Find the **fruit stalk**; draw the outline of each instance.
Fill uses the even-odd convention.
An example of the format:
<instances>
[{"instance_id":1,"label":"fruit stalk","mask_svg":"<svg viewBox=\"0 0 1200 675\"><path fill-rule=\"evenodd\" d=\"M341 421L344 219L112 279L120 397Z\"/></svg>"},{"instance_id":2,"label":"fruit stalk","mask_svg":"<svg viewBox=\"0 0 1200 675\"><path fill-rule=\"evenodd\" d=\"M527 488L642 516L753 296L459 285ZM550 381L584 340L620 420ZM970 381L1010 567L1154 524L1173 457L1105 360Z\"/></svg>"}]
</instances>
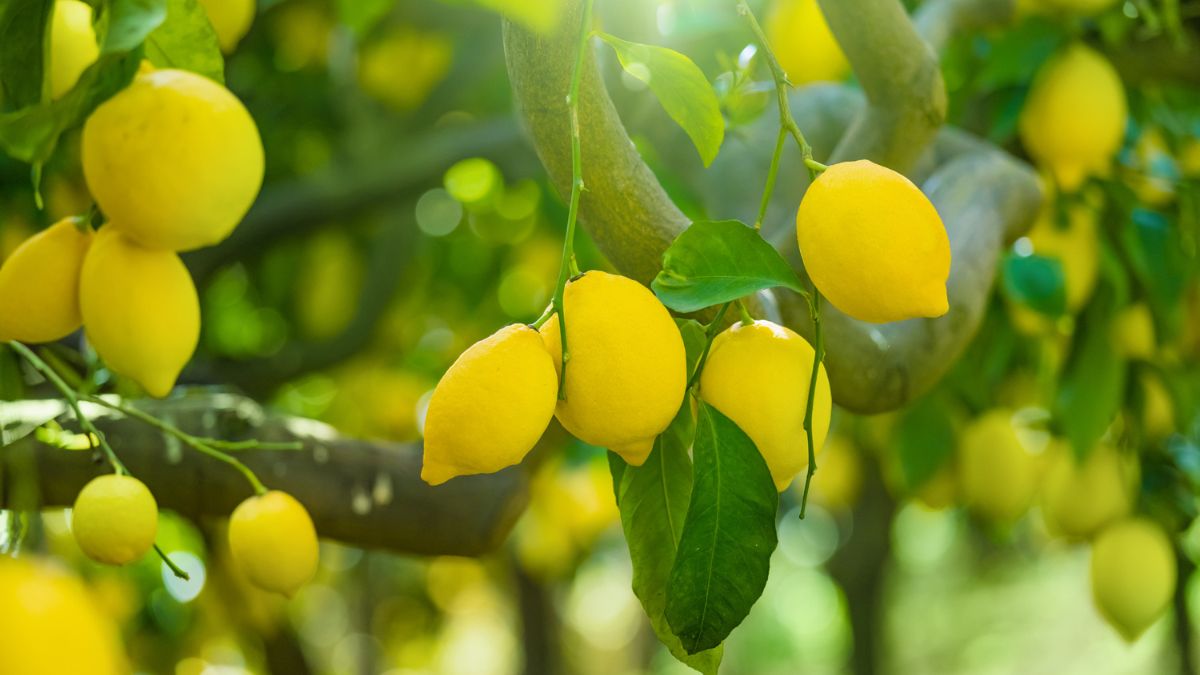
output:
<instances>
[{"instance_id":1,"label":"fruit stalk","mask_svg":"<svg viewBox=\"0 0 1200 675\"><path fill-rule=\"evenodd\" d=\"M810 313L814 330L814 354L803 426L806 434L808 446L808 462L800 507L800 519L805 518L808 498L813 476L817 469L815 458L813 424L814 402L819 370L824 357L823 333L821 324L820 309L821 295L814 285L809 301Z\"/></svg>"}]
</instances>

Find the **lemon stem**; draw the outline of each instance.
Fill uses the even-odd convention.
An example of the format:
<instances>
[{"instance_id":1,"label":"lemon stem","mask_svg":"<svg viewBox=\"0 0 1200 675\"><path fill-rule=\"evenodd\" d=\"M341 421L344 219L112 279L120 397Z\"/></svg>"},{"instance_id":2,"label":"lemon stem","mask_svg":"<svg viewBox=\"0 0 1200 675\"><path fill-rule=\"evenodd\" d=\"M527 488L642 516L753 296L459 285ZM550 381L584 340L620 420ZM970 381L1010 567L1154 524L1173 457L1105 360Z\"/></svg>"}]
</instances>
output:
<instances>
[{"instance_id":1,"label":"lemon stem","mask_svg":"<svg viewBox=\"0 0 1200 675\"><path fill-rule=\"evenodd\" d=\"M820 310L821 295L814 285L809 303L810 315L814 329L814 357L810 377L803 427L805 431L808 445L808 464L801 501L799 518L803 519L806 515L806 511L809 493L813 476L817 469L815 458L816 451L814 441L813 424L814 404L820 366L824 355L824 349Z\"/></svg>"},{"instance_id":2,"label":"lemon stem","mask_svg":"<svg viewBox=\"0 0 1200 675\"><path fill-rule=\"evenodd\" d=\"M788 135L787 130L781 125L772 157L758 213L754 225L754 230L760 230L765 218L776 180L782 152Z\"/></svg>"},{"instance_id":3,"label":"lemon stem","mask_svg":"<svg viewBox=\"0 0 1200 675\"><path fill-rule=\"evenodd\" d=\"M190 581L190 575L181 568L176 565L156 543L153 547L156 553L170 570L175 577L182 579L186 581Z\"/></svg>"},{"instance_id":4,"label":"lemon stem","mask_svg":"<svg viewBox=\"0 0 1200 675\"><path fill-rule=\"evenodd\" d=\"M754 323L754 318L750 313L745 303L740 299L736 301L736 302L740 315L740 320L743 326L749 326Z\"/></svg>"}]
</instances>

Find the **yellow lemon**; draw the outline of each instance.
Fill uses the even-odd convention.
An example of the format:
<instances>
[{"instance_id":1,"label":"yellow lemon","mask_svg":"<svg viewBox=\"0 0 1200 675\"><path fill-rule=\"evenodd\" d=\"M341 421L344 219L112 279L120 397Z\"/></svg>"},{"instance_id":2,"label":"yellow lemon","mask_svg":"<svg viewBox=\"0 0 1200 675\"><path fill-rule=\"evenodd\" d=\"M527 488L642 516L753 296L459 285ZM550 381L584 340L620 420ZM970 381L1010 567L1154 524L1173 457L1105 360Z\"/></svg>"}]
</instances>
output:
<instances>
[{"instance_id":1,"label":"yellow lemon","mask_svg":"<svg viewBox=\"0 0 1200 675\"><path fill-rule=\"evenodd\" d=\"M51 97L58 99L73 87L81 75L99 57L99 48L92 23L93 11L91 6L78 0L56 0L51 21L49 60L49 78Z\"/></svg>"},{"instance_id":2,"label":"yellow lemon","mask_svg":"<svg viewBox=\"0 0 1200 675\"><path fill-rule=\"evenodd\" d=\"M263 495L247 498L235 509L230 518L228 535L231 553L239 569L251 583L260 588L290 597L316 574L319 556L319 547L314 525L306 509L292 495L273 489Z\"/></svg>"},{"instance_id":3,"label":"yellow lemon","mask_svg":"<svg viewBox=\"0 0 1200 675\"><path fill-rule=\"evenodd\" d=\"M204 7L218 39L222 52L227 54L232 53L240 41L248 31L254 19L256 10L255 0L199 0L200 4Z\"/></svg>"},{"instance_id":4,"label":"yellow lemon","mask_svg":"<svg viewBox=\"0 0 1200 675\"><path fill-rule=\"evenodd\" d=\"M0 614L0 673L18 675L63 675L67 674L116 675L126 670L116 625L104 617L92 601L84 584L76 577L44 560L0 556L0 597L4 597L4 607Z\"/></svg>"},{"instance_id":5,"label":"yellow lemon","mask_svg":"<svg viewBox=\"0 0 1200 675\"><path fill-rule=\"evenodd\" d=\"M152 548L157 531L158 521L157 503L148 488L139 480L130 476L110 474L95 478L81 490L75 501L71 519L73 535L83 552L95 561L112 565L124 565L139 559Z\"/></svg>"},{"instance_id":6,"label":"yellow lemon","mask_svg":"<svg viewBox=\"0 0 1200 675\"><path fill-rule=\"evenodd\" d=\"M1081 43L1074 43L1055 55L1042 66L1035 78L1019 118L1019 133L1025 148L1038 163L1047 166L1054 174L1059 186L1066 191L1076 191L1088 176L1104 174L1123 139L1127 116L1127 105L1123 86L1114 68L1101 54Z\"/></svg>"},{"instance_id":7,"label":"yellow lemon","mask_svg":"<svg viewBox=\"0 0 1200 675\"><path fill-rule=\"evenodd\" d=\"M139 73L129 86L99 106L86 120L82 138L82 162L86 181L102 212L123 232L147 248L183 251L213 245L228 236L252 204L261 186L264 168L263 149L255 123L239 100L224 87L196 73L166 69Z\"/></svg>"},{"instance_id":8,"label":"yellow lemon","mask_svg":"<svg viewBox=\"0 0 1200 675\"><path fill-rule=\"evenodd\" d=\"M850 66L830 29L816 0L774 0L765 21L765 30L773 52L792 83L797 86L816 81L840 81L850 73Z\"/></svg>"},{"instance_id":9,"label":"yellow lemon","mask_svg":"<svg viewBox=\"0 0 1200 675\"><path fill-rule=\"evenodd\" d=\"M1048 528L1051 532L1074 538L1088 538L1108 524L1127 515L1132 508L1139 470L1135 458L1124 456L1112 445L1102 443L1093 449L1082 463L1077 460L1069 444L1055 439L1048 448L1048 460L1043 480L1041 499L1042 514Z\"/></svg>"},{"instance_id":10,"label":"yellow lemon","mask_svg":"<svg viewBox=\"0 0 1200 675\"><path fill-rule=\"evenodd\" d=\"M171 252L145 249L127 239L110 224L101 229L84 261L80 282L80 305L87 338L112 371L136 381L152 396L163 397L169 393L183 367L191 357L199 341L200 313L197 292L187 270L177 255Z\"/></svg>"},{"instance_id":11,"label":"yellow lemon","mask_svg":"<svg viewBox=\"0 0 1200 675\"><path fill-rule=\"evenodd\" d=\"M453 43L444 36L434 33L423 33L411 27L400 27L389 31L386 35L365 44L361 49L358 62L358 81L365 92L398 110L411 110L424 102L430 92L445 76L450 66L453 54Z\"/></svg>"},{"instance_id":12,"label":"yellow lemon","mask_svg":"<svg viewBox=\"0 0 1200 675\"><path fill-rule=\"evenodd\" d=\"M79 328L82 322L79 305L79 287L80 271L93 239L91 227L69 217L27 239L13 251L0 268L0 341L14 340L37 343L61 339Z\"/></svg>"},{"instance_id":13,"label":"yellow lemon","mask_svg":"<svg viewBox=\"0 0 1200 675\"><path fill-rule=\"evenodd\" d=\"M1088 204L1079 203L1068 207L1066 222L1062 223L1057 222L1052 204L1043 209L1028 235L1034 254L1058 260L1061 264L1064 277L1067 311L1072 314L1077 313L1089 300L1095 287L1099 270L1100 245L1095 212Z\"/></svg>"},{"instance_id":14,"label":"yellow lemon","mask_svg":"<svg viewBox=\"0 0 1200 675\"><path fill-rule=\"evenodd\" d=\"M1039 483L1039 459L1030 448L1033 444L1027 434L1019 433L1011 411L1004 409L994 409L971 422L963 432L960 440L957 466L959 495L965 505L976 514L988 520L999 523L1011 523L1025 513L1034 498Z\"/></svg>"},{"instance_id":15,"label":"yellow lemon","mask_svg":"<svg viewBox=\"0 0 1200 675\"><path fill-rule=\"evenodd\" d=\"M1125 308L1116 315L1111 328L1113 343L1119 353L1131 359L1150 360L1156 352L1156 332L1153 317L1148 306L1143 303L1136 303Z\"/></svg>"},{"instance_id":16,"label":"yellow lemon","mask_svg":"<svg viewBox=\"0 0 1200 675\"><path fill-rule=\"evenodd\" d=\"M1173 595L1177 578L1176 556L1170 538L1157 523L1143 518L1129 518L1110 525L1099 534L1093 544L1091 558L1091 582L1094 600L1101 614L1126 640L1133 642L1166 611Z\"/></svg>"},{"instance_id":17,"label":"yellow lemon","mask_svg":"<svg viewBox=\"0 0 1200 675\"><path fill-rule=\"evenodd\" d=\"M811 495L814 501L830 509L839 510L848 510L853 507L861 490L862 482L862 461L853 443L844 436L836 435L827 439L821 454L819 470L814 477ZM802 497L803 481L797 481L792 485L797 499Z\"/></svg>"},{"instance_id":18,"label":"yellow lemon","mask_svg":"<svg viewBox=\"0 0 1200 675\"><path fill-rule=\"evenodd\" d=\"M1128 176L1128 183L1142 202L1152 206L1163 206L1171 202L1175 196L1175 185L1180 175L1180 167L1172 156L1165 140L1159 128L1151 127L1141 133L1133 149L1135 164Z\"/></svg>"},{"instance_id":19,"label":"yellow lemon","mask_svg":"<svg viewBox=\"0 0 1200 675\"><path fill-rule=\"evenodd\" d=\"M917 488L914 494L915 499L927 509L936 511L946 509L953 505L959 497L959 490L956 478L956 471L953 465L947 464Z\"/></svg>"},{"instance_id":20,"label":"yellow lemon","mask_svg":"<svg viewBox=\"0 0 1200 675\"><path fill-rule=\"evenodd\" d=\"M655 437L667 428L683 401L687 379L684 345L677 327L665 308L649 290L629 278L598 271L590 271L567 283L564 300L569 358L564 385L564 399L557 402L556 417L569 432L587 443L611 449L632 465L641 465L650 453ZM540 328L556 369L561 366L560 317L554 316Z\"/></svg>"},{"instance_id":21,"label":"yellow lemon","mask_svg":"<svg viewBox=\"0 0 1200 675\"><path fill-rule=\"evenodd\" d=\"M546 429L554 412L558 387L558 379L549 353L537 332L526 325L514 323L469 347L453 364L435 388L427 411L424 432L424 459L421 476L428 484L437 485L457 476L493 472L520 462L533 447Z\"/></svg>"},{"instance_id":22,"label":"yellow lemon","mask_svg":"<svg viewBox=\"0 0 1200 675\"><path fill-rule=\"evenodd\" d=\"M1188 137L1182 141L1179 153L1177 159L1177 164L1182 175L1189 178L1193 178L1200 177L1200 139L1193 137Z\"/></svg>"},{"instance_id":23,"label":"yellow lemon","mask_svg":"<svg viewBox=\"0 0 1200 675\"><path fill-rule=\"evenodd\" d=\"M808 342L789 329L765 320L759 320L747 325L737 323L714 338L700 378L700 397L728 417L752 439L768 465L777 489L783 492L797 474L807 467L809 447L803 425L807 404L815 352ZM814 453L821 450L828 432L832 408L831 388L822 364L818 371L813 413Z\"/></svg>"},{"instance_id":24,"label":"yellow lemon","mask_svg":"<svg viewBox=\"0 0 1200 675\"><path fill-rule=\"evenodd\" d=\"M301 264L306 273L298 276L294 293L296 319L303 332L308 336L321 340L327 340L341 333L352 321L359 305L365 265L362 254L356 247L352 238L341 230L331 229L314 236L306 244Z\"/></svg>"},{"instance_id":25,"label":"yellow lemon","mask_svg":"<svg viewBox=\"0 0 1200 675\"><path fill-rule=\"evenodd\" d=\"M816 287L836 308L855 318L876 324L918 317L938 317L948 312L946 281L950 272L951 254L947 233L937 212L925 195L903 175L868 161L864 160L833 164L814 181L805 193L797 214L797 236L804 265Z\"/></svg>"},{"instance_id":26,"label":"yellow lemon","mask_svg":"<svg viewBox=\"0 0 1200 675\"><path fill-rule=\"evenodd\" d=\"M1176 428L1174 403L1171 395L1162 381L1158 376L1146 373L1141 376L1140 381L1143 391L1143 422L1145 430L1151 440L1160 440L1171 434Z\"/></svg>"}]
</instances>

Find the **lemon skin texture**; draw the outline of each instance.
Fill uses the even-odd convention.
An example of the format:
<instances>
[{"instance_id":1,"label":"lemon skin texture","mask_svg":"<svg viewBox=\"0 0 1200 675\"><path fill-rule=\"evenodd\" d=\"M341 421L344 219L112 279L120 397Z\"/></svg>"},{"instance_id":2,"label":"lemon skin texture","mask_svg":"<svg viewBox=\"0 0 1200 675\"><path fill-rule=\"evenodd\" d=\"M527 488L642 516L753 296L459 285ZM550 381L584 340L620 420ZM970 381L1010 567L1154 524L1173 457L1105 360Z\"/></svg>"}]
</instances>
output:
<instances>
[{"instance_id":1,"label":"lemon skin texture","mask_svg":"<svg viewBox=\"0 0 1200 675\"><path fill-rule=\"evenodd\" d=\"M99 106L86 121L82 138L82 164L88 188L109 220L135 241L148 248L184 251L219 243L233 230L254 201L263 180L263 149L256 125L240 101L222 86L193 72L165 69L139 73L128 87Z\"/></svg>"},{"instance_id":2,"label":"lemon skin texture","mask_svg":"<svg viewBox=\"0 0 1200 675\"><path fill-rule=\"evenodd\" d=\"M215 32L222 52L226 54L232 53L241 39L245 36L254 20L256 9L255 0L199 0L200 4L204 7Z\"/></svg>"},{"instance_id":3,"label":"lemon skin texture","mask_svg":"<svg viewBox=\"0 0 1200 675\"><path fill-rule=\"evenodd\" d=\"M656 436L666 429L682 403L686 385L685 351L681 336L670 314L648 289L627 277L591 270L566 285L564 303L569 358L564 385L565 398L557 403L556 417L568 431L584 442L612 450L633 466L641 465L649 454ZM540 330L556 369L561 368L561 347L558 315L546 322Z\"/></svg>"},{"instance_id":4,"label":"lemon skin texture","mask_svg":"<svg viewBox=\"0 0 1200 675\"><path fill-rule=\"evenodd\" d=\"M1025 148L1037 163L1050 169L1061 189L1069 192L1078 189L1089 175L1104 175L1121 144L1125 131L1128 109L1123 85L1113 66L1100 53L1080 43L1074 43L1052 57L1039 71L1035 78L1019 118L1019 134Z\"/></svg>"},{"instance_id":5,"label":"lemon skin texture","mask_svg":"<svg viewBox=\"0 0 1200 675\"><path fill-rule=\"evenodd\" d=\"M0 556L0 597L4 598L3 610L0 614L0 673L27 675L116 675L127 671L116 626L96 607L87 589L78 578L44 560Z\"/></svg>"},{"instance_id":6,"label":"lemon skin texture","mask_svg":"<svg viewBox=\"0 0 1200 675\"><path fill-rule=\"evenodd\" d=\"M816 0L775 0L765 20L765 30L776 57L787 74L789 81L798 86L811 82L824 81L836 82L844 79L850 73L850 65L830 29Z\"/></svg>"},{"instance_id":7,"label":"lemon skin texture","mask_svg":"<svg viewBox=\"0 0 1200 675\"><path fill-rule=\"evenodd\" d=\"M196 289L182 261L173 252L144 249L131 241L108 224L98 232L83 265L80 283L80 304L87 338L111 370L135 381L154 397L166 396L197 346L200 330L200 311Z\"/></svg>"},{"instance_id":8,"label":"lemon skin texture","mask_svg":"<svg viewBox=\"0 0 1200 675\"><path fill-rule=\"evenodd\" d=\"M152 548L157 532L158 513L157 504L149 489L140 481L130 476L113 474L98 477L89 482L77 496L72 513L72 532L80 547L87 556L98 562L113 565L125 565L139 559Z\"/></svg>"},{"instance_id":9,"label":"lemon skin texture","mask_svg":"<svg viewBox=\"0 0 1200 675\"><path fill-rule=\"evenodd\" d=\"M938 317L949 311L946 284L952 260L948 237L937 211L921 191L901 174L866 160L833 164L808 187L797 213L797 238L805 267L817 288L835 307L854 318L876 324L920 317Z\"/></svg>"},{"instance_id":10,"label":"lemon skin texture","mask_svg":"<svg viewBox=\"0 0 1200 675\"><path fill-rule=\"evenodd\" d=\"M469 347L453 364L435 388L426 414L422 479L432 485L438 485L457 476L493 472L520 462L534 446L546 429L554 413L559 382L551 357L537 331L525 325L514 323Z\"/></svg>"},{"instance_id":11,"label":"lemon skin texture","mask_svg":"<svg viewBox=\"0 0 1200 675\"><path fill-rule=\"evenodd\" d=\"M1048 459L1041 490L1041 509L1048 531L1070 538L1081 539L1090 537L1107 525L1128 515L1132 509L1139 471L1136 461L1131 457L1124 456L1112 445L1103 443L1094 448L1082 462L1077 460L1069 444L1055 439L1048 449Z\"/></svg>"},{"instance_id":12,"label":"lemon skin texture","mask_svg":"<svg viewBox=\"0 0 1200 675\"><path fill-rule=\"evenodd\" d=\"M232 555L238 567L252 584L264 590L279 593L290 597L315 575L319 559L319 547L314 525L306 509L291 495L273 489L262 495L248 498L235 509L230 518L228 537Z\"/></svg>"},{"instance_id":13,"label":"lemon skin texture","mask_svg":"<svg viewBox=\"0 0 1200 675\"><path fill-rule=\"evenodd\" d=\"M989 521L1001 524L1011 523L1023 515L1031 505L1039 485L1040 471L1039 458L1031 452L1013 424L1011 410L995 409L972 421L964 430L961 437L957 465L959 498L972 512Z\"/></svg>"},{"instance_id":14,"label":"lemon skin texture","mask_svg":"<svg viewBox=\"0 0 1200 675\"><path fill-rule=\"evenodd\" d=\"M79 305L79 283L81 266L93 240L91 227L78 228L74 218L68 218L25 240L0 267L0 341L15 340L34 343L49 342L63 338L79 328L82 321Z\"/></svg>"},{"instance_id":15,"label":"lemon skin texture","mask_svg":"<svg viewBox=\"0 0 1200 675\"><path fill-rule=\"evenodd\" d=\"M796 475L808 466L808 441L803 426L815 352L805 340L791 330L768 321L759 320L747 325L737 323L714 338L700 378L700 397L728 417L752 439L768 465L777 490L784 491ZM820 452L828 432L832 408L829 382L822 364L818 373L813 419L814 452Z\"/></svg>"},{"instance_id":16,"label":"lemon skin texture","mask_svg":"<svg viewBox=\"0 0 1200 675\"><path fill-rule=\"evenodd\" d=\"M99 48L92 23L94 10L87 4L76 0L56 0L51 20L49 78L51 98L58 99L73 87L81 75L99 57Z\"/></svg>"},{"instance_id":17,"label":"lemon skin texture","mask_svg":"<svg viewBox=\"0 0 1200 675\"><path fill-rule=\"evenodd\" d=\"M1101 614L1127 641L1133 642L1166 611L1173 595L1177 578L1176 558L1172 544L1167 535L1158 524L1144 518L1129 518L1110 525L1099 534L1093 543L1090 568L1093 599Z\"/></svg>"}]
</instances>

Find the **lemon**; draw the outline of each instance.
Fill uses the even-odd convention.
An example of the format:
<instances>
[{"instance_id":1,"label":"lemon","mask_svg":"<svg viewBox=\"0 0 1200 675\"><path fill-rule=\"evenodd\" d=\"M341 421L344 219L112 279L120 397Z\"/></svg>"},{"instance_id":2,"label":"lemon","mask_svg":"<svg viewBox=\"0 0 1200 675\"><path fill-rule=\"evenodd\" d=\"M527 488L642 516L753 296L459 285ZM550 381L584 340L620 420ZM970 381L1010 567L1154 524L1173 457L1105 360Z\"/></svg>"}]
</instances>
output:
<instances>
[{"instance_id":1,"label":"lemon","mask_svg":"<svg viewBox=\"0 0 1200 675\"><path fill-rule=\"evenodd\" d=\"M93 239L91 227L79 224L74 218L67 218L31 237L18 246L0 267L0 341L16 340L37 343L58 340L77 330L82 322L79 306L79 286L80 270Z\"/></svg>"},{"instance_id":2,"label":"lemon","mask_svg":"<svg viewBox=\"0 0 1200 675\"><path fill-rule=\"evenodd\" d=\"M835 435L826 439L819 464L819 472L815 475L811 490L811 496L814 501L829 509L844 511L849 510L854 506L862 487L862 461L853 443L844 436ZM794 493L797 498L802 498L803 481L796 481L793 485Z\"/></svg>"},{"instance_id":3,"label":"lemon","mask_svg":"<svg viewBox=\"0 0 1200 675\"><path fill-rule=\"evenodd\" d=\"M1113 445L1101 443L1091 451L1085 460L1078 462L1069 444L1055 439L1048 448L1048 460L1043 480L1041 499L1042 514L1049 531L1073 538L1088 538L1108 524L1128 515L1133 505L1138 469L1135 458L1123 456Z\"/></svg>"},{"instance_id":4,"label":"lemon","mask_svg":"<svg viewBox=\"0 0 1200 675\"><path fill-rule=\"evenodd\" d=\"M960 440L957 467L959 497L970 510L987 520L998 523L1010 523L1024 514L1034 498L1039 483L1039 460L1031 449L1031 440L1027 434L1019 433L1011 411L1004 409L993 409L971 422L964 430Z\"/></svg>"},{"instance_id":5,"label":"lemon","mask_svg":"<svg viewBox=\"0 0 1200 675\"><path fill-rule=\"evenodd\" d=\"M216 35L222 51L227 54L232 53L240 41L247 33L254 19L256 10L255 0L198 0L204 8Z\"/></svg>"},{"instance_id":6,"label":"lemon","mask_svg":"<svg viewBox=\"0 0 1200 675\"><path fill-rule=\"evenodd\" d=\"M1127 105L1123 86L1114 68L1100 53L1081 43L1072 43L1042 66L1035 78L1019 118L1019 133L1025 148L1034 159L1052 171L1060 187L1067 191L1077 190L1089 175L1100 175L1106 172L1123 139L1127 116Z\"/></svg>"},{"instance_id":7,"label":"lemon","mask_svg":"<svg viewBox=\"0 0 1200 675\"><path fill-rule=\"evenodd\" d=\"M937 511L948 508L954 504L959 497L959 489L954 466L948 464L935 473L916 489L914 496L917 501L928 510Z\"/></svg>"},{"instance_id":8,"label":"lemon","mask_svg":"<svg viewBox=\"0 0 1200 675\"><path fill-rule=\"evenodd\" d=\"M91 599L86 588L78 578L44 560L0 556L0 597L4 597L4 607L0 614L0 673L18 675L64 675L68 674L111 675L127 672L116 625L102 615Z\"/></svg>"},{"instance_id":9,"label":"lemon","mask_svg":"<svg viewBox=\"0 0 1200 675\"><path fill-rule=\"evenodd\" d=\"M759 320L747 325L737 323L714 338L700 378L700 397L728 417L751 438L768 465L777 490L784 491L797 473L808 466L808 441L803 426L815 353L807 341L789 329L765 320ZM819 367L813 411L814 453L821 450L829 428L832 406L829 382L823 365Z\"/></svg>"},{"instance_id":10,"label":"lemon","mask_svg":"<svg viewBox=\"0 0 1200 675\"><path fill-rule=\"evenodd\" d=\"M306 509L292 495L276 490L248 498L235 509L230 518L228 537L232 555L239 569L251 583L260 588L290 597L314 576L318 565L319 549L315 527Z\"/></svg>"},{"instance_id":11,"label":"lemon","mask_svg":"<svg viewBox=\"0 0 1200 675\"><path fill-rule=\"evenodd\" d=\"M816 81L840 81L850 73L850 66L830 29L816 0L775 0L765 20L765 30L773 52L786 73L790 82L797 86Z\"/></svg>"},{"instance_id":12,"label":"lemon","mask_svg":"<svg viewBox=\"0 0 1200 675\"><path fill-rule=\"evenodd\" d=\"M536 331L525 325L514 323L469 347L454 363L439 382L431 397L425 421L424 461L421 476L428 484L437 485L457 476L493 472L520 462L541 437L554 413L559 381L550 354Z\"/></svg>"},{"instance_id":13,"label":"lemon","mask_svg":"<svg viewBox=\"0 0 1200 675\"><path fill-rule=\"evenodd\" d=\"M333 229L317 234L306 243L301 265L306 272L295 280L294 307L296 320L305 335L320 340L328 340L342 333L354 318L362 292L365 263L352 238L342 230Z\"/></svg>"},{"instance_id":14,"label":"lemon","mask_svg":"<svg viewBox=\"0 0 1200 675\"><path fill-rule=\"evenodd\" d=\"M1143 203L1153 206L1165 206L1175 198L1175 185L1181 174L1180 167L1172 155L1160 130L1154 127L1150 127L1141 133L1133 149L1134 165L1128 177L1128 184Z\"/></svg>"},{"instance_id":15,"label":"lemon","mask_svg":"<svg viewBox=\"0 0 1200 675\"><path fill-rule=\"evenodd\" d=\"M1094 15L1116 4L1119 0L1027 0L1031 3L1042 5L1045 9L1070 14L1084 16Z\"/></svg>"},{"instance_id":16,"label":"lemon","mask_svg":"<svg viewBox=\"0 0 1200 675\"><path fill-rule=\"evenodd\" d=\"M450 66L453 54L453 45L449 39L437 33L423 33L411 27L400 27L391 30L385 35L364 45L361 49L358 62L358 79L363 91L396 109L403 111L415 108L425 101L430 92L445 76Z\"/></svg>"},{"instance_id":17,"label":"lemon","mask_svg":"<svg viewBox=\"0 0 1200 675\"><path fill-rule=\"evenodd\" d=\"M128 240L110 224L100 230L84 261L80 281L80 303L86 336L111 370L135 381L153 396L162 397L169 393L183 367L191 357L199 341L200 317L197 292L187 270L177 255L171 252L145 249Z\"/></svg>"},{"instance_id":18,"label":"lemon","mask_svg":"<svg viewBox=\"0 0 1200 675\"><path fill-rule=\"evenodd\" d=\"M1101 614L1126 640L1133 642L1166 611L1173 595L1177 578L1176 558L1170 538L1157 523L1143 518L1129 518L1110 525L1101 532L1093 543L1090 568L1093 598Z\"/></svg>"},{"instance_id":19,"label":"lemon","mask_svg":"<svg viewBox=\"0 0 1200 675\"><path fill-rule=\"evenodd\" d=\"M49 78L51 98L58 99L73 87L81 75L99 57L99 48L92 23L93 11L91 6L78 0L56 0L51 21L49 60Z\"/></svg>"},{"instance_id":20,"label":"lemon","mask_svg":"<svg viewBox=\"0 0 1200 675\"><path fill-rule=\"evenodd\" d=\"M567 283L564 299L569 360L564 385L564 399L557 402L556 417L567 430L584 442L613 450L631 465L641 465L650 453L655 437L667 428L683 401L687 379L684 347L681 336L669 313L648 289L629 278L598 271L590 271ZM541 334L558 370L562 353L558 315L543 324Z\"/></svg>"},{"instance_id":21,"label":"lemon","mask_svg":"<svg viewBox=\"0 0 1200 675\"><path fill-rule=\"evenodd\" d=\"M1121 310L1114 318L1111 330L1113 343L1119 353L1131 359L1150 360L1156 352L1156 332L1153 317L1148 307L1143 303L1136 303Z\"/></svg>"},{"instance_id":22,"label":"lemon","mask_svg":"<svg viewBox=\"0 0 1200 675\"><path fill-rule=\"evenodd\" d=\"M153 547L157 530L158 511L156 501L147 487L138 479L125 475L104 475L91 480L77 496L72 513L72 531L77 542L87 556L98 562L113 565L124 565L139 559Z\"/></svg>"},{"instance_id":23,"label":"lemon","mask_svg":"<svg viewBox=\"0 0 1200 675\"><path fill-rule=\"evenodd\" d=\"M1193 137L1188 137L1182 141L1180 150L1177 159L1177 164L1181 174L1185 177L1194 178L1200 177L1200 139Z\"/></svg>"},{"instance_id":24,"label":"lemon","mask_svg":"<svg viewBox=\"0 0 1200 675\"><path fill-rule=\"evenodd\" d=\"M148 248L182 251L212 245L226 238L248 210L260 189L264 168L263 149L255 123L239 100L221 85L189 71L166 69L139 73L129 86L99 106L85 122L82 140L82 162L86 181L102 212L125 234Z\"/></svg>"},{"instance_id":25,"label":"lemon","mask_svg":"<svg viewBox=\"0 0 1200 675\"><path fill-rule=\"evenodd\" d=\"M806 270L819 291L839 310L859 320L882 323L917 317L938 317L949 311L946 287L952 257L947 235L937 211L921 191L901 174L866 160L833 164L808 187L797 213L797 239Z\"/></svg>"},{"instance_id":26,"label":"lemon","mask_svg":"<svg viewBox=\"0 0 1200 675\"><path fill-rule=\"evenodd\" d=\"M1145 373L1140 378L1140 382L1143 389L1143 422L1145 430L1151 440L1160 440L1171 434L1176 427L1174 402L1171 395L1161 380L1158 376Z\"/></svg>"},{"instance_id":27,"label":"lemon","mask_svg":"<svg viewBox=\"0 0 1200 675\"><path fill-rule=\"evenodd\" d=\"M1058 223L1054 215L1054 205L1049 205L1043 209L1027 236L1036 255L1058 260L1062 268L1064 279L1067 311L1072 314L1077 313L1089 300L1095 288L1099 270L1100 246L1095 212L1090 204L1077 203L1067 207L1066 223Z\"/></svg>"}]
</instances>

